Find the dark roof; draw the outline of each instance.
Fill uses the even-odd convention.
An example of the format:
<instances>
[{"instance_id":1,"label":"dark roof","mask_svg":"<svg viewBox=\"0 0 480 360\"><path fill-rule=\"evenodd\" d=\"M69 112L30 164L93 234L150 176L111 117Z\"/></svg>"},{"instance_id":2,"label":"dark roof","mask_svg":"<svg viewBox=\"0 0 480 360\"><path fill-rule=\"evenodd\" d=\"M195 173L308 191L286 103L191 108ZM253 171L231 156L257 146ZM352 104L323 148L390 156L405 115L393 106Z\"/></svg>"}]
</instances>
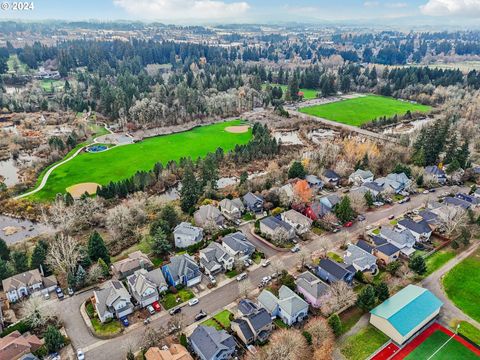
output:
<instances>
[{"instance_id":1,"label":"dark roof","mask_svg":"<svg viewBox=\"0 0 480 360\"><path fill-rule=\"evenodd\" d=\"M375 182L366 182L362 185L368 189L378 192L382 192L384 190L382 186Z\"/></svg>"},{"instance_id":2,"label":"dark roof","mask_svg":"<svg viewBox=\"0 0 480 360\"><path fill-rule=\"evenodd\" d=\"M426 221L430 223L436 222L438 215L428 210L423 210L419 212L419 215Z\"/></svg>"},{"instance_id":3,"label":"dark roof","mask_svg":"<svg viewBox=\"0 0 480 360\"><path fill-rule=\"evenodd\" d=\"M244 195L243 199L245 203L252 205L253 205L258 202L262 202L263 204L263 200L261 196L253 194L254 193L249 192L248 193Z\"/></svg>"},{"instance_id":4,"label":"dark roof","mask_svg":"<svg viewBox=\"0 0 480 360\"><path fill-rule=\"evenodd\" d=\"M356 245L360 248L371 254L373 249L373 247L365 241L363 240L359 240Z\"/></svg>"},{"instance_id":5,"label":"dark roof","mask_svg":"<svg viewBox=\"0 0 480 360\"><path fill-rule=\"evenodd\" d=\"M340 264L330 259L321 259L319 263L319 267L324 270L338 279L342 279L347 274L352 271L348 270Z\"/></svg>"},{"instance_id":6,"label":"dark roof","mask_svg":"<svg viewBox=\"0 0 480 360\"><path fill-rule=\"evenodd\" d=\"M258 309L258 307L255 303L248 299L243 299L239 301L238 309L242 314L247 315L252 313Z\"/></svg>"},{"instance_id":7,"label":"dark roof","mask_svg":"<svg viewBox=\"0 0 480 360\"><path fill-rule=\"evenodd\" d=\"M247 316L247 317L252 325L252 326L257 332L268 324L272 322L271 316L265 308L260 308L258 311L251 314Z\"/></svg>"},{"instance_id":8,"label":"dark roof","mask_svg":"<svg viewBox=\"0 0 480 360\"><path fill-rule=\"evenodd\" d=\"M437 166L433 165L434 166L429 166L425 167L426 174L427 173L436 176L444 177L446 176L445 171L444 171Z\"/></svg>"},{"instance_id":9,"label":"dark roof","mask_svg":"<svg viewBox=\"0 0 480 360\"><path fill-rule=\"evenodd\" d=\"M220 349L234 349L236 345L235 339L224 330L217 330L213 327L199 325L193 332L189 338L190 342L194 343L203 356L207 359L210 359L217 354Z\"/></svg>"},{"instance_id":10,"label":"dark roof","mask_svg":"<svg viewBox=\"0 0 480 360\"><path fill-rule=\"evenodd\" d=\"M450 197L446 197L444 200L445 203L448 204L459 206L465 209L467 209L471 207L471 204L468 202L464 200L448 196Z\"/></svg>"},{"instance_id":11,"label":"dark roof","mask_svg":"<svg viewBox=\"0 0 480 360\"><path fill-rule=\"evenodd\" d=\"M384 243L386 244L381 245L376 248L376 250L388 256L390 256L394 254L399 251L401 250L395 246L394 245L389 243Z\"/></svg>"},{"instance_id":12,"label":"dark roof","mask_svg":"<svg viewBox=\"0 0 480 360\"><path fill-rule=\"evenodd\" d=\"M339 179L340 177L336 172L330 169L326 169L324 172L324 176L327 178L332 179Z\"/></svg>"},{"instance_id":13,"label":"dark roof","mask_svg":"<svg viewBox=\"0 0 480 360\"><path fill-rule=\"evenodd\" d=\"M280 227L285 229L289 232L292 228L292 226L284 221L273 216L270 216L259 221L266 226L273 230L274 230Z\"/></svg>"},{"instance_id":14,"label":"dark roof","mask_svg":"<svg viewBox=\"0 0 480 360\"><path fill-rule=\"evenodd\" d=\"M242 332L246 340L254 338L254 335L251 329L246 320L242 319L236 319L231 322L233 322L237 323L239 326L240 331Z\"/></svg>"},{"instance_id":15,"label":"dark roof","mask_svg":"<svg viewBox=\"0 0 480 360\"><path fill-rule=\"evenodd\" d=\"M398 224L414 232L419 234L424 233L428 233L432 231L427 221L423 220L416 222L408 218L405 218L399 221L398 220Z\"/></svg>"},{"instance_id":16,"label":"dark roof","mask_svg":"<svg viewBox=\"0 0 480 360\"><path fill-rule=\"evenodd\" d=\"M316 201L310 205L311 210L319 217L322 217L328 213L331 212L331 208L318 201Z\"/></svg>"},{"instance_id":17,"label":"dark roof","mask_svg":"<svg viewBox=\"0 0 480 360\"><path fill-rule=\"evenodd\" d=\"M376 235L375 234L372 238L373 241L376 246L382 245L388 242L387 241L387 240L382 237Z\"/></svg>"}]
</instances>

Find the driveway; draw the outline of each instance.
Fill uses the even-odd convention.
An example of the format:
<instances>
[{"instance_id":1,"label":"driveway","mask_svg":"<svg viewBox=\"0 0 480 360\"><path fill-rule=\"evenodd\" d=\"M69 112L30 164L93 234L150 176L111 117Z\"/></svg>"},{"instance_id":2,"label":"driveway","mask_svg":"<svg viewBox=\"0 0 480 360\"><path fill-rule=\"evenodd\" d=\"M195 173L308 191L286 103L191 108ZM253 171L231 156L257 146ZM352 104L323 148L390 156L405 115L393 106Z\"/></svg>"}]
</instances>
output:
<instances>
[{"instance_id":1,"label":"driveway","mask_svg":"<svg viewBox=\"0 0 480 360\"><path fill-rule=\"evenodd\" d=\"M253 236L251 232L254 226L254 223L246 223L248 224L241 225L239 228L240 230L247 238L256 248L258 250L264 253L267 258L274 256L283 252L276 250L273 246L269 246L269 245Z\"/></svg>"}]
</instances>

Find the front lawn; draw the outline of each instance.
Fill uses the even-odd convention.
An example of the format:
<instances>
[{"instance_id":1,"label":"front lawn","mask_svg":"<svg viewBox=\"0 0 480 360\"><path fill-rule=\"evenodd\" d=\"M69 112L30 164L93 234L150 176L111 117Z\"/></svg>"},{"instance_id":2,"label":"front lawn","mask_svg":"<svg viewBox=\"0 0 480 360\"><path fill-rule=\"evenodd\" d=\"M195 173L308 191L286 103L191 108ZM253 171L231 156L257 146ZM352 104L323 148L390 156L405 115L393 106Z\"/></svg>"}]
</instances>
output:
<instances>
[{"instance_id":1,"label":"front lawn","mask_svg":"<svg viewBox=\"0 0 480 360\"><path fill-rule=\"evenodd\" d=\"M455 304L459 308L465 313L477 321L480 321L480 308L479 304L480 294L480 248L472 254L454 267L453 269L449 271L443 279L444 288L448 296Z\"/></svg>"},{"instance_id":2,"label":"front lawn","mask_svg":"<svg viewBox=\"0 0 480 360\"><path fill-rule=\"evenodd\" d=\"M340 350L343 355L349 360L362 360L366 359L374 352L390 339L381 332L369 324L366 328L364 328L354 335L348 338L342 346Z\"/></svg>"},{"instance_id":3,"label":"front lawn","mask_svg":"<svg viewBox=\"0 0 480 360\"><path fill-rule=\"evenodd\" d=\"M380 234L380 230L378 227L377 229L375 229L371 232L375 235L379 235Z\"/></svg>"},{"instance_id":4,"label":"front lawn","mask_svg":"<svg viewBox=\"0 0 480 360\"><path fill-rule=\"evenodd\" d=\"M323 228L318 227L314 226L316 227L312 227L311 230L314 234L319 235L319 236L325 233L325 230L321 229Z\"/></svg>"},{"instance_id":5,"label":"front lawn","mask_svg":"<svg viewBox=\"0 0 480 360\"><path fill-rule=\"evenodd\" d=\"M339 255L336 253L332 252L328 252L327 255L328 259L329 257L330 259L340 263L343 263L343 258Z\"/></svg>"},{"instance_id":6,"label":"front lawn","mask_svg":"<svg viewBox=\"0 0 480 360\"><path fill-rule=\"evenodd\" d=\"M442 249L429 256L425 259L427 267L427 273L423 276L427 276L431 274L440 268L450 260L454 258L456 255L455 251L454 251L450 249Z\"/></svg>"},{"instance_id":7,"label":"front lawn","mask_svg":"<svg viewBox=\"0 0 480 360\"><path fill-rule=\"evenodd\" d=\"M122 326L118 320L112 320L108 322L102 324L98 318L97 318L90 319L95 332L99 335L102 336L112 336L117 334L121 332L122 330Z\"/></svg>"},{"instance_id":8,"label":"front lawn","mask_svg":"<svg viewBox=\"0 0 480 360\"><path fill-rule=\"evenodd\" d=\"M248 212L246 213L242 216L242 218L243 220L248 221L253 220L255 219L255 215L251 214L253 213Z\"/></svg>"},{"instance_id":9,"label":"front lawn","mask_svg":"<svg viewBox=\"0 0 480 360\"><path fill-rule=\"evenodd\" d=\"M161 302L163 306L166 310L170 309L195 297L193 293L190 289L183 289L179 290L177 294L169 293L165 294ZM181 299L177 302L177 298Z\"/></svg>"},{"instance_id":10,"label":"front lawn","mask_svg":"<svg viewBox=\"0 0 480 360\"><path fill-rule=\"evenodd\" d=\"M202 325L214 327L218 330L224 329L229 331L231 323L230 318L232 314L231 312L227 310L223 310L215 315L214 317L207 320L202 323ZM219 325L221 324L222 326Z\"/></svg>"},{"instance_id":11,"label":"front lawn","mask_svg":"<svg viewBox=\"0 0 480 360\"><path fill-rule=\"evenodd\" d=\"M225 273L225 274L228 278L232 278L237 276L238 274L236 270L232 270Z\"/></svg>"}]
</instances>

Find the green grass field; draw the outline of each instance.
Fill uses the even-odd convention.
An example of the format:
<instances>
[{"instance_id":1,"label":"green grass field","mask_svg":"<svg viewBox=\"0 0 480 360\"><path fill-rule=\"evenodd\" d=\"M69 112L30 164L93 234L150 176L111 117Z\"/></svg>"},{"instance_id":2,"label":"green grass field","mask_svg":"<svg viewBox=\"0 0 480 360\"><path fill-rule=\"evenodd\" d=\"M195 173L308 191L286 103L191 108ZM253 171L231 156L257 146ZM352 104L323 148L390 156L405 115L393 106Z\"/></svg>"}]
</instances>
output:
<instances>
[{"instance_id":1,"label":"green grass field","mask_svg":"<svg viewBox=\"0 0 480 360\"><path fill-rule=\"evenodd\" d=\"M232 150L236 144L246 144L252 137L251 130L245 133L235 134L223 130L229 126L242 124L242 120L233 121L198 127L186 132L150 138L134 144L116 147L108 151L94 154L83 152L75 158L53 171L43 189L30 197L34 200L49 200L54 198L57 193L64 193L66 188L75 184L87 182L94 182L102 185L130 177L139 170L151 170L156 162L166 163L171 160L176 161L183 157L189 157L193 159L204 156L210 152L214 152L219 146L226 152Z\"/></svg>"},{"instance_id":2,"label":"green grass field","mask_svg":"<svg viewBox=\"0 0 480 360\"><path fill-rule=\"evenodd\" d=\"M341 347L340 351L344 355L346 359L351 360L363 360L368 358L368 357L385 343L388 341L388 337L372 326L368 325L367 327L362 329L357 333L346 339L345 343Z\"/></svg>"},{"instance_id":3,"label":"green grass field","mask_svg":"<svg viewBox=\"0 0 480 360\"><path fill-rule=\"evenodd\" d=\"M214 327L218 330L221 330L223 326L223 328L228 330L230 327L231 322L230 319L231 312L227 310L223 310L211 318L203 322L202 325ZM213 318L218 321L218 323L215 320L214 322ZM218 324L219 323L222 325L222 327Z\"/></svg>"},{"instance_id":4,"label":"green grass field","mask_svg":"<svg viewBox=\"0 0 480 360\"><path fill-rule=\"evenodd\" d=\"M317 97L317 93L318 91L314 89L310 89L302 88L299 90L304 93L303 99L307 100L314 99ZM287 85L275 84L270 84L269 85L273 87L281 87L284 94L287 90L288 86ZM262 89L265 89L268 85L268 84L264 84L263 83Z\"/></svg>"},{"instance_id":5,"label":"green grass field","mask_svg":"<svg viewBox=\"0 0 480 360\"><path fill-rule=\"evenodd\" d=\"M43 91L49 93L53 93L53 92L62 90L64 86L65 82L60 80L40 80L40 85Z\"/></svg>"},{"instance_id":6,"label":"green grass field","mask_svg":"<svg viewBox=\"0 0 480 360\"><path fill-rule=\"evenodd\" d=\"M457 265L451 270L447 274L443 279L444 288L448 296L455 304L459 308L465 313L477 321L480 321L480 308L479 304L480 294L480 248Z\"/></svg>"},{"instance_id":7,"label":"green grass field","mask_svg":"<svg viewBox=\"0 0 480 360\"><path fill-rule=\"evenodd\" d=\"M437 330L406 357L405 360L417 360L421 359L442 360L452 360L456 359L467 360L479 359L476 355L462 344L453 339L446 344L441 350L432 357L431 357L450 337L450 336L441 331Z\"/></svg>"},{"instance_id":8,"label":"green grass field","mask_svg":"<svg viewBox=\"0 0 480 360\"><path fill-rule=\"evenodd\" d=\"M431 107L419 104L414 104L404 101L397 100L393 98L385 97L374 95L369 95L361 97L326 104L318 105L302 108L299 110L303 113L354 126L359 126L381 117L386 116L403 115L409 110L412 112L426 112L430 111Z\"/></svg>"},{"instance_id":9,"label":"green grass field","mask_svg":"<svg viewBox=\"0 0 480 360\"><path fill-rule=\"evenodd\" d=\"M456 256L456 252L450 249L441 249L425 259L427 267L427 273L423 275L425 277L431 274L435 271L442 267L445 264Z\"/></svg>"}]
</instances>

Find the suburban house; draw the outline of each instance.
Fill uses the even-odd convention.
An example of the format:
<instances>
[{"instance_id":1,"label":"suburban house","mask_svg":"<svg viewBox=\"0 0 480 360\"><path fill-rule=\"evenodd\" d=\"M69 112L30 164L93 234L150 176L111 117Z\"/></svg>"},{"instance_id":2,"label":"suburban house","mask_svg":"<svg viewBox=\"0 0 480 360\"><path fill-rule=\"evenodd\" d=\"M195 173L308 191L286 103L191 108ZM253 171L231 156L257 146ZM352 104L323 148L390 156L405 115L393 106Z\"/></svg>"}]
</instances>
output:
<instances>
[{"instance_id":1,"label":"suburban house","mask_svg":"<svg viewBox=\"0 0 480 360\"><path fill-rule=\"evenodd\" d=\"M341 198L336 194L330 194L332 195L325 196L321 198L320 199L320 203L324 204L327 207L331 209L335 207L341 200Z\"/></svg>"},{"instance_id":2,"label":"suburban house","mask_svg":"<svg viewBox=\"0 0 480 360\"><path fill-rule=\"evenodd\" d=\"M127 258L118 261L112 264L112 270L116 277L121 280L132 274L136 271L140 269L152 270L154 266L150 259L144 254L140 251L136 251L130 254L129 254Z\"/></svg>"},{"instance_id":3,"label":"suburban house","mask_svg":"<svg viewBox=\"0 0 480 360\"><path fill-rule=\"evenodd\" d=\"M461 207L462 208L465 210L468 210L471 206L472 208L472 203L469 202L464 200L457 197L454 197L448 196L444 198L444 203L448 205Z\"/></svg>"},{"instance_id":4,"label":"suburban house","mask_svg":"<svg viewBox=\"0 0 480 360\"><path fill-rule=\"evenodd\" d=\"M330 259L326 258L327 259L321 259L318 266L316 268L316 275L320 277L324 281L331 284L337 281L345 281L348 285L352 283L355 272L353 269L347 269L345 266Z\"/></svg>"},{"instance_id":5,"label":"suburban house","mask_svg":"<svg viewBox=\"0 0 480 360\"><path fill-rule=\"evenodd\" d=\"M321 297L326 293L328 289L328 285L324 283L317 277L309 271L305 271L296 278L295 282L296 286L296 290L303 295L305 299L312 307L317 308L321 307Z\"/></svg>"},{"instance_id":6,"label":"suburban house","mask_svg":"<svg viewBox=\"0 0 480 360\"><path fill-rule=\"evenodd\" d=\"M263 205L264 201L262 197L254 194L250 192L244 195L243 200L243 201L247 210L251 212L258 213L262 212L263 210Z\"/></svg>"},{"instance_id":7,"label":"suburban house","mask_svg":"<svg viewBox=\"0 0 480 360\"><path fill-rule=\"evenodd\" d=\"M432 166L426 166L425 168L425 172L426 174L431 176L440 184L445 184L447 180L447 176L444 170L439 168L439 167L434 165Z\"/></svg>"},{"instance_id":8,"label":"suburban house","mask_svg":"<svg viewBox=\"0 0 480 360\"><path fill-rule=\"evenodd\" d=\"M413 247L416 241L415 237L409 230L395 231L394 229L383 226L380 232L380 237L384 238L390 243L396 246L404 255L408 256L412 255L415 251Z\"/></svg>"},{"instance_id":9,"label":"suburban house","mask_svg":"<svg viewBox=\"0 0 480 360\"><path fill-rule=\"evenodd\" d=\"M314 221L322 218L327 214L331 212L332 208L325 205L319 201L315 201L310 204L305 211L305 215Z\"/></svg>"},{"instance_id":10,"label":"suburban house","mask_svg":"<svg viewBox=\"0 0 480 360\"><path fill-rule=\"evenodd\" d=\"M94 290L93 295L93 300L95 308L99 318L102 323L114 317L119 318L129 315L133 312L133 307L130 294L121 282L117 280L111 280L106 282L104 287L99 290Z\"/></svg>"},{"instance_id":11,"label":"suburban house","mask_svg":"<svg viewBox=\"0 0 480 360\"><path fill-rule=\"evenodd\" d=\"M193 286L201 282L202 275L199 267L192 257L187 254L183 254L181 255L177 255L171 258L169 263L163 266L162 267L162 271L165 278L168 284L172 286L183 285L188 287Z\"/></svg>"},{"instance_id":12,"label":"suburban house","mask_svg":"<svg viewBox=\"0 0 480 360\"><path fill-rule=\"evenodd\" d=\"M236 343L234 338L224 330L216 330L214 327L198 325L188 339L190 345L197 356L202 360L217 360L230 359L236 351Z\"/></svg>"},{"instance_id":13,"label":"suburban house","mask_svg":"<svg viewBox=\"0 0 480 360\"><path fill-rule=\"evenodd\" d=\"M15 302L36 292L41 291L46 293L54 291L57 285L57 282L55 276L43 277L38 269L33 269L10 277L2 280L3 289L9 302Z\"/></svg>"},{"instance_id":14,"label":"suburban house","mask_svg":"<svg viewBox=\"0 0 480 360\"><path fill-rule=\"evenodd\" d=\"M349 182L357 186L360 186L365 183L373 181L374 177L373 173L371 171L367 170L358 169L353 173L349 176Z\"/></svg>"},{"instance_id":15,"label":"suburban house","mask_svg":"<svg viewBox=\"0 0 480 360\"><path fill-rule=\"evenodd\" d=\"M409 190L411 186L412 182L406 175L404 172L398 174L396 173L390 173L385 177L376 179L375 182L386 190L389 189L397 194Z\"/></svg>"},{"instance_id":16,"label":"suburban house","mask_svg":"<svg viewBox=\"0 0 480 360\"><path fill-rule=\"evenodd\" d=\"M289 224L284 221L273 216L269 216L260 220L260 231L264 234L272 238L285 237L286 240L292 240L295 236L295 229Z\"/></svg>"},{"instance_id":17,"label":"suburban house","mask_svg":"<svg viewBox=\"0 0 480 360\"><path fill-rule=\"evenodd\" d=\"M320 190L323 188L324 184L321 179L314 175L307 175L305 178L310 188L311 189L316 190Z\"/></svg>"},{"instance_id":18,"label":"suburban house","mask_svg":"<svg viewBox=\"0 0 480 360\"><path fill-rule=\"evenodd\" d=\"M308 303L306 302L298 295L289 288L284 285L279 288L278 299L274 294L267 290L263 290L259 295L257 299L259 305L263 307L274 317L278 317L286 324L290 326L295 323L303 321L308 315Z\"/></svg>"},{"instance_id":19,"label":"suburban house","mask_svg":"<svg viewBox=\"0 0 480 360\"><path fill-rule=\"evenodd\" d=\"M203 229L199 227L194 226L191 224L186 222L182 222L177 225L173 231L174 239L175 243L175 247L180 248L185 248L197 244L203 240Z\"/></svg>"},{"instance_id":20,"label":"suburban house","mask_svg":"<svg viewBox=\"0 0 480 360\"><path fill-rule=\"evenodd\" d=\"M378 259L386 265L394 261L398 260L398 259L400 255L400 250L399 248L383 239L384 243L380 244L374 248L373 253Z\"/></svg>"},{"instance_id":21,"label":"suburban house","mask_svg":"<svg viewBox=\"0 0 480 360\"><path fill-rule=\"evenodd\" d=\"M235 260L239 260L241 261L251 257L255 250L255 246L249 242L245 235L239 231L234 233L226 235L222 239L222 246L224 247L228 254L232 256Z\"/></svg>"},{"instance_id":22,"label":"suburban house","mask_svg":"<svg viewBox=\"0 0 480 360\"><path fill-rule=\"evenodd\" d=\"M358 240L356 246L362 249L368 253L371 254L373 254L373 247L368 243L364 240Z\"/></svg>"},{"instance_id":23,"label":"suburban house","mask_svg":"<svg viewBox=\"0 0 480 360\"><path fill-rule=\"evenodd\" d=\"M423 211L419 211L419 216L430 225L439 225L440 221L438 218L438 215L433 212L429 210L421 210Z\"/></svg>"},{"instance_id":24,"label":"suburban house","mask_svg":"<svg viewBox=\"0 0 480 360\"><path fill-rule=\"evenodd\" d=\"M471 195L463 193L458 193L457 195L456 193L456 198L463 200L472 204L473 207L475 207L479 205L480 203L480 199L473 194Z\"/></svg>"},{"instance_id":25,"label":"suburban house","mask_svg":"<svg viewBox=\"0 0 480 360\"><path fill-rule=\"evenodd\" d=\"M231 322L231 328L242 341L245 345L249 345L258 341L258 342L263 343L267 341L272 329L272 319L270 313L264 308L260 308L249 314L236 319Z\"/></svg>"},{"instance_id":26,"label":"suburban house","mask_svg":"<svg viewBox=\"0 0 480 360\"><path fill-rule=\"evenodd\" d=\"M25 355L29 354L36 351L43 345L43 341L36 336L37 335L32 335L28 332L21 334L17 329L9 334L1 338L0 339L0 360L12 360L23 359Z\"/></svg>"},{"instance_id":27,"label":"suburban house","mask_svg":"<svg viewBox=\"0 0 480 360\"><path fill-rule=\"evenodd\" d=\"M295 210L292 209L285 212L281 213L281 219L293 227L298 235L301 235L309 231L312 225L313 221L306 216Z\"/></svg>"},{"instance_id":28,"label":"suburban house","mask_svg":"<svg viewBox=\"0 0 480 360\"><path fill-rule=\"evenodd\" d=\"M340 177L335 171L328 169L327 169L323 172L323 176L324 181L332 185L333 186L338 186L339 180L340 182Z\"/></svg>"},{"instance_id":29,"label":"suburban house","mask_svg":"<svg viewBox=\"0 0 480 360\"><path fill-rule=\"evenodd\" d=\"M345 264L350 265L354 267L356 271L367 272L371 272L372 274L376 274L378 270L376 263L377 258L375 256L354 244L349 244L343 256Z\"/></svg>"},{"instance_id":30,"label":"suburban house","mask_svg":"<svg viewBox=\"0 0 480 360\"><path fill-rule=\"evenodd\" d=\"M279 193L280 197L284 203L289 204L294 200L295 194L293 189L293 185L290 183L288 183L279 188Z\"/></svg>"},{"instance_id":31,"label":"suburban house","mask_svg":"<svg viewBox=\"0 0 480 360\"><path fill-rule=\"evenodd\" d=\"M253 313L257 311L261 308L257 304L250 300L246 298L244 298L239 301L237 309L238 317L240 317L248 315Z\"/></svg>"},{"instance_id":32,"label":"suburban house","mask_svg":"<svg viewBox=\"0 0 480 360\"><path fill-rule=\"evenodd\" d=\"M232 270L235 260L221 245L215 242L211 242L206 248L200 250L200 267L204 269L205 273L213 275L218 274L219 272Z\"/></svg>"},{"instance_id":33,"label":"suburban house","mask_svg":"<svg viewBox=\"0 0 480 360\"><path fill-rule=\"evenodd\" d=\"M357 192L363 195L369 192L372 196L375 199L379 198L384 190L384 187L383 187L376 182L371 181L373 182L368 182L363 184L359 187L351 190L353 192Z\"/></svg>"},{"instance_id":34,"label":"suburban house","mask_svg":"<svg viewBox=\"0 0 480 360\"><path fill-rule=\"evenodd\" d=\"M199 208L194 214L194 220L196 225L202 227L219 227L223 225L225 221L224 217L218 208L214 206L209 204L210 205L204 205Z\"/></svg>"},{"instance_id":35,"label":"suburban house","mask_svg":"<svg viewBox=\"0 0 480 360\"><path fill-rule=\"evenodd\" d=\"M227 219L233 220L240 219L245 209L245 208L241 199L237 198L231 200L227 198L224 198L224 199L220 201L219 206L222 213Z\"/></svg>"},{"instance_id":36,"label":"suburban house","mask_svg":"<svg viewBox=\"0 0 480 360\"><path fill-rule=\"evenodd\" d=\"M403 344L422 328L431 321L438 315L443 304L435 295L428 290L415 285L408 285L378 306L370 311L370 323L388 336L397 344Z\"/></svg>"},{"instance_id":37,"label":"suburban house","mask_svg":"<svg viewBox=\"0 0 480 360\"><path fill-rule=\"evenodd\" d=\"M161 349L157 347L151 347L146 351L145 356L145 360L193 360L193 357L189 353L185 347L179 344L171 344L170 347Z\"/></svg>"},{"instance_id":38,"label":"suburban house","mask_svg":"<svg viewBox=\"0 0 480 360\"><path fill-rule=\"evenodd\" d=\"M127 277L127 284L131 294L141 307L145 307L152 304L154 302L159 300L159 293L167 291L168 287L160 268L148 272L144 269L140 269L133 274Z\"/></svg>"},{"instance_id":39,"label":"suburban house","mask_svg":"<svg viewBox=\"0 0 480 360\"><path fill-rule=\"evenodd\" d=\"M427 221L423 220L416 222L408 218L404 218L397 223L396 227L402 230L409 230L413 235L417 241L425 241L429 240L432 233L432 229L431 228Z\"/></svg>"}]
</instances>

